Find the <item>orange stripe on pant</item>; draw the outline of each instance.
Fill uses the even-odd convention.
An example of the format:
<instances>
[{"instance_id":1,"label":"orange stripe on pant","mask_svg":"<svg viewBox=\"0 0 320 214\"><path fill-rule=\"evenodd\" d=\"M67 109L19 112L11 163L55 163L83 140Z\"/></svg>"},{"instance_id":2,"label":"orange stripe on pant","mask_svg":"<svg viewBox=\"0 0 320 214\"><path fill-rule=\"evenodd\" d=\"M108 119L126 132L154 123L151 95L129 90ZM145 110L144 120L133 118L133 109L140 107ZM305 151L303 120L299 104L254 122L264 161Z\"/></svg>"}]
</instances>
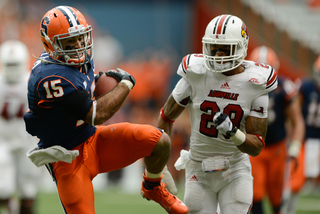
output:
<instances>
[{"instance_id":1,"label":"orange stripe on pant","mask_svg":"<svg viewBox=\"0 0 320 214\"><path fill-rule=\"evenodd\" d=\"M137 160L144 157L150 156L154 147L163 133L156 128L149 125L142 125L126 123L119 123L106 126L98 126L96 133L85 142L73 149L79 150L79 156L70 164L65 162L61 162L52 163L54 173L56 178L59 195L63 205L68 214L94 214L94 192L92 184L92 179L99 173L110 172L127 166L133 163Z\"/></svg>"}]
</instances>

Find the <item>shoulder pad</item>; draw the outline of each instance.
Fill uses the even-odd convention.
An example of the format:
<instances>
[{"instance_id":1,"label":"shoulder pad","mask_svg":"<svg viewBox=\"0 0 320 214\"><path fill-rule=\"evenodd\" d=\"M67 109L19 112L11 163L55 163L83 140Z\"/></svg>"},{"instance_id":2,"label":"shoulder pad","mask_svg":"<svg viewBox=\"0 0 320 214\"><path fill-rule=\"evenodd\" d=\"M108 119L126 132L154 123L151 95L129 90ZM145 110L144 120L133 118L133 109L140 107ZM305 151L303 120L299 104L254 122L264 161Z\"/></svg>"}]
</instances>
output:
<instances>
[{"instance_id":1,"label":"shoulder pad","mask_svg":"<svg viewBox=\"0 0 320 214\"><path fill-rule=\"evenodd\" d=\"M245 60L242 64L247 70L249 72L250 78L249 82L250 82L254 84L263 86L267 93L268 92L272 91L277 88L278 83L278 79L276 70L272 67L269 65L260 62L256 62L250 61Z\"/></svg>"},{"instance_id":2,"label":"shoulder pad","mask_svg":"<svg viewBox=\"0 0 320 214\"><path fill-rule=\"evenodd\" d=\"M187 54L182 60L177 71L177 74L183 77L187 77L186 78L191 74L189 73L202 74L206 72L206 70L204 64L204 59L202 54Z\"/></svg>"}]
</instances>

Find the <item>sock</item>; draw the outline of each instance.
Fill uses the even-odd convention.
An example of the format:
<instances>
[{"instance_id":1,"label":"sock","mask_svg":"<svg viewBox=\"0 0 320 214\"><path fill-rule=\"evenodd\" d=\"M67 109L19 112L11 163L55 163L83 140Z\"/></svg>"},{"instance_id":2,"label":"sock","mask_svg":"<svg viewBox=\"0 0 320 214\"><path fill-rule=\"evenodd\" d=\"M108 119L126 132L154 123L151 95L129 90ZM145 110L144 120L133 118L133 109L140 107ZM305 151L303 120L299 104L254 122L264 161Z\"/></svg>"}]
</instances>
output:
<instances>
[{"instance_id":1,"label":"sock","mask_svg":"<svg viewBox=\"0 0 320 214\"><path fill-rule=\"evenodd\" d=\"M158 182L153 182L145 180L144 181L144 187L148 190L152 190L154 187L159 186L160 186L160 181Z\"/></svg>"},{"instance_id":2,"label":"sock","mask_svg":"<svg viewBox=\"0 0 320 214\"><path fill-rule=\"evenodd\" d=\"M157 174L152 173L148 172L145 168L144 179L144 187L148 190L152 190L154 187L159 186L160 186L160 184L162 177L162 172L161 172Z\"/></svg>"}]
</instances>

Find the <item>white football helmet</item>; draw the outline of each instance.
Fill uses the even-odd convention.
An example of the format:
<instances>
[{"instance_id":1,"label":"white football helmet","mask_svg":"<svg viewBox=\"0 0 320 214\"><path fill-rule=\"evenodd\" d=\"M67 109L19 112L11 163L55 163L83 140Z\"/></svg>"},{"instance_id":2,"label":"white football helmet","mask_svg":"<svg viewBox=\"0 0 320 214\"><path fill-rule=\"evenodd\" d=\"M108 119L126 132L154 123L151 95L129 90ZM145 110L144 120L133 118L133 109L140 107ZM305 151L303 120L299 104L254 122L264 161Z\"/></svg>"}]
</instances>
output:
<instances>
[{"instance_id":1,"label":"white football helmet","mask_svg":"<svg viewBox=\"0 0 320 214\"><path fill-rule=\"evenodd\" d=\"M276 71L278 70L280 66L280 62L278 57L276 53L272 48L265 46L259 46L254 49L248 57L247 59L249 60L261 62L269 65L273 67Z\"/></svg>"},{"instance_id":2,"label":"white football helmet","mask_svg":"<svg viewBox=\"0 0 320 214\"><path fill-rule=\"evenodd\" d=\"M314 63L313 68L313 76L319 87L320 87L320 57L319 55L317 59Z\"/></svg>"},{"instance_id":3,"label":"white football helmet","mask_svg":"<svg viewBox=\"0 0 320 214\"><path fill-rule=\"evenodd\" d=\"M29 53L28 49L26 45L20 41L16 40L8 40L1 45L0 50L1 71L3 74L7 82L11 83L15 83L18 82L23 73L28 71L29 67Z\"/></svg>"},{"instance_id":4,"label":"white football helmet","mask_svg":"<svg viewBox=\"0 0 320 214\"><path fill-rule=\"evenodd\" d=\"M231 15L221 15L214 18L207 26L204 37L202 38L203 48L203 53L205 60L205 65L210 71L215 72L225 72L234 69L240 65L243 61L247 54L248 43L249 41L248 31L246 26L244 22L239 18L235 16ZM216 52L218 51L217 45L223 45L227 46L229 51L225 52L227 56L216 56Z\"/></svg>"}]
</instances>

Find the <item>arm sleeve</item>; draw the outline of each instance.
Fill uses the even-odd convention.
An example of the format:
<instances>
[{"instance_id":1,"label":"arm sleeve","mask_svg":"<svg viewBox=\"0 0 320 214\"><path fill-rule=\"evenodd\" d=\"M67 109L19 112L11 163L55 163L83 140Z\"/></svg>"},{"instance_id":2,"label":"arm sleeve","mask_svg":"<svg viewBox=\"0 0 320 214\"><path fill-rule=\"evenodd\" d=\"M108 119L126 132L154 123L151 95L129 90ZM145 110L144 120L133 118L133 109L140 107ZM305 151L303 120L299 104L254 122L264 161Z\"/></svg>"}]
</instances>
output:
<instances>
[{"instance_id":1,"label":"arm sleeve","mask_svg":"<svg viewBox=\"0 0 320 214\"><path fill-rule=\"evenodd\" d=\"M55 106L63 111L77 119L80 119L85 120L88 112L89 112L94 101L90 99L90 98L85 90L78 90L65 97L66 98L60 101L56 102L55 101Z\"/></svg>"}]
</instances>

